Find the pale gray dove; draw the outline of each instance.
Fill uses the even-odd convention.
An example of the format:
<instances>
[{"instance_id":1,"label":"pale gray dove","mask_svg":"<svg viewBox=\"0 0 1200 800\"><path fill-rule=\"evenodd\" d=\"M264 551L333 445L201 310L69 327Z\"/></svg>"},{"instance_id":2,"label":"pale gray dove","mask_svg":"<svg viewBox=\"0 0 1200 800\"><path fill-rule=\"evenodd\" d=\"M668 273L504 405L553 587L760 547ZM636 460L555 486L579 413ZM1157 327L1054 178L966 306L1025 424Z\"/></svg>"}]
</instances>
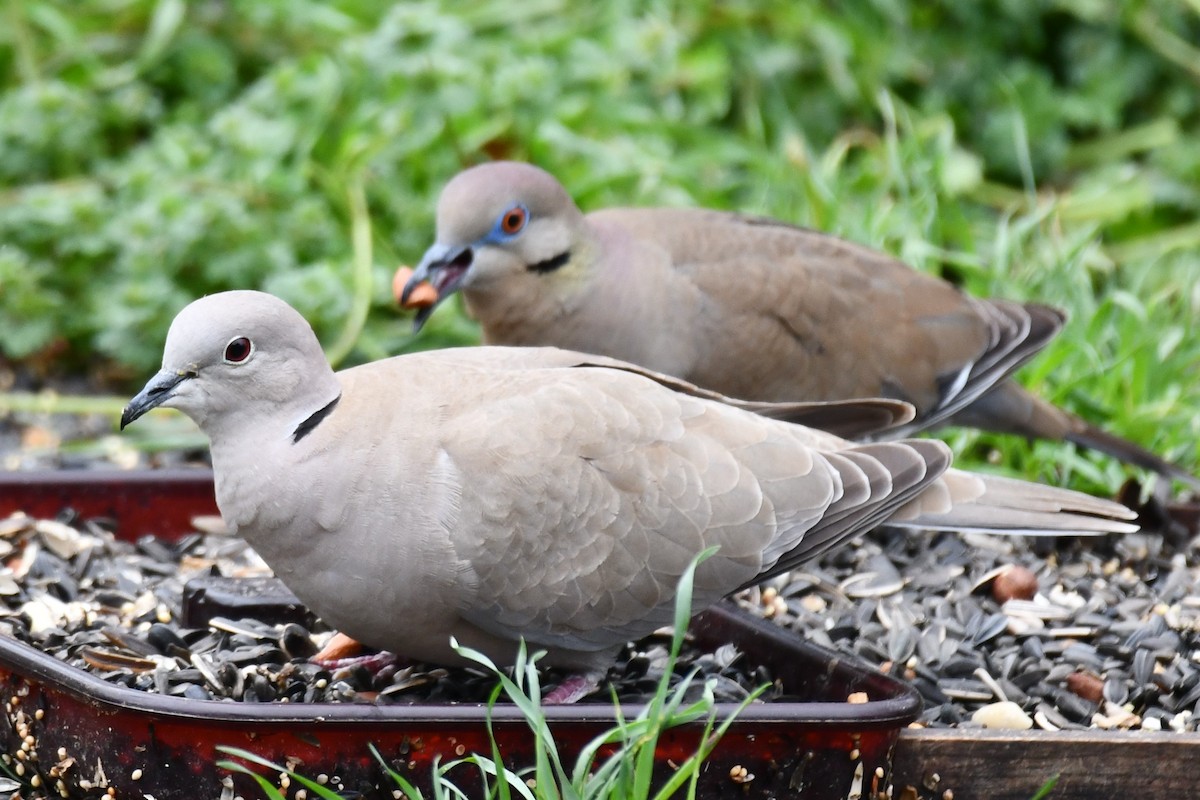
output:
<instances>
[{"instance_id":1,"label":"pale gray dove","mask_svg":"<svg viewBox=\"0 0 1200 800\"><path fill-rule=\"evenodd\" d=\"M418 329L440 301L460 289L488 344L547 345L607 355L671 375L731 397L770 402L886 397L904 400L916 407L915 421L892 432L896 436L948 422L1054 440L1065 439L1200 487L1200 478L1029 393L1008 377L1059 332L1064 314L1048 306L971 298L945 281L914 270L894 258L844 240L769 219L699 209L617 208L582 214L561 184L544 170L519 162L494 162L464 170L445 186L437 206L437 238L408 281L400 271L395 291L402 303L427 279L437 292L416 315Z\"/></svg>"},{"instance_id":2,"label":"pale gray dove","mask_svg":"<svg viewBox=\"0 0 1200 800\"><path fill-rule=\"evenodd\" d=\"M193 419L210 439L218 505L228 525L249 542L293 591L325 621L364 643L423 661L454 662L449 637L510 664L518 637L547 650L549 663L601 676L621 644L669 623L676 582L693 557L711 545L720 549L696 572L694 606L699 609L734 591L795 566L884 521L915 527L967 527L996 532L1129 532L1132 512L1107 501L1055 488L949 470L948 447L934 440L854 445L835 436L688 393L687 386L631 366L592 366L593 357L546 348L464 348L396 357L334 373L308 323L288 304L266 293L242 291L210 295L185 307L170 326L161 369L126 407L122 428L155 406L175 407Z\"/></svg>"}]
</instances>

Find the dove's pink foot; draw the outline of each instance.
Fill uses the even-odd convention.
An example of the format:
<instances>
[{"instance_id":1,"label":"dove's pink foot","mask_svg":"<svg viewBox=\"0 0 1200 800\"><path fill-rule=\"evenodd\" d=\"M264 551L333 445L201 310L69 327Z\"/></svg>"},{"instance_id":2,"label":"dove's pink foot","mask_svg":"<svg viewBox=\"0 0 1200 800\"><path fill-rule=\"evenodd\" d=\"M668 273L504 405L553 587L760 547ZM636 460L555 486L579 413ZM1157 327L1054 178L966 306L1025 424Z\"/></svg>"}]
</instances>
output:
<instances>
[{"instance_id":1,"label":"dove's pink foot","mask_svg":"<svg viewBox=\"0 0 1200 800\"><path fill-rule=\"evenodd\" d=\"M315 663L331 671L361 666L373 675L385 667L396 664L398 660L394 654L384 651L366 654L362 653L363 645L350 637L339 632L334 634L322 649L310 658L311 662Z\"/></svg>"},{"instance_id":2,"label":"dove's pink foot","mask_svg":"<svg viewBox=\"0 0 1200 800\"><path fill-rule=\"evenodd\" d=\"M597 690L600 684L600 676L585 673L568 676L563 682L543 696L542 705L559 705L572 704Z\"/></svg>"}]
</instances>

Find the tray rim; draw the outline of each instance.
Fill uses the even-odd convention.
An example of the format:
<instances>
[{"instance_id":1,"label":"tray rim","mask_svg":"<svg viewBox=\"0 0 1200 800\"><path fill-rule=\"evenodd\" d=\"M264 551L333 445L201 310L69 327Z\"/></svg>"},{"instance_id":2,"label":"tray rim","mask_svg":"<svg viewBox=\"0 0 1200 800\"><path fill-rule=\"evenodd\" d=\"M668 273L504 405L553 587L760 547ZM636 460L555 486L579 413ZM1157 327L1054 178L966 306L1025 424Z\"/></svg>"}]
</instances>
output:
<instances>
[{"instance_id":1,"label":"tray rim","mask_svg":"<svg viewBox=\"0 0 1200 800\"><path fill-rule=\"evenodd\" d=\"M78 667L69 665L29 644L7 636L0 636L0 671L8 671L19 678L40 683L44 690L61 691L104 712L133 713L190 721L205 721L216 724L317 722L356 725L385 723L458 723L482 720L487 704L424 703L416 704L339 703L251 703L215 700L200 700L160 694L115 685ZM734 723L789 724L816 729L829 728L869 730L907 725L919 715L923 703L915 687L811 643L799 642L806 655L828 660L832 670L847 670L884 678L896 692L894 696L858 704L838 701L775 702L748 705L739 712ZM549 722L617 723L614 710L608 703L588 703L563 706L542 706ZM492 708L491 719L499 723L524 722L525 716L511 703L499 703ZM742 611L717 606L707 610L743 626L755 618ZM738 708L734 703L716 703L714 708L718 718L726 718ZM621 711L626 719L637 715L645 704L622 704ZM770 635L773 631L756 629L753 633Z\"/></svg>"}]
</instances>

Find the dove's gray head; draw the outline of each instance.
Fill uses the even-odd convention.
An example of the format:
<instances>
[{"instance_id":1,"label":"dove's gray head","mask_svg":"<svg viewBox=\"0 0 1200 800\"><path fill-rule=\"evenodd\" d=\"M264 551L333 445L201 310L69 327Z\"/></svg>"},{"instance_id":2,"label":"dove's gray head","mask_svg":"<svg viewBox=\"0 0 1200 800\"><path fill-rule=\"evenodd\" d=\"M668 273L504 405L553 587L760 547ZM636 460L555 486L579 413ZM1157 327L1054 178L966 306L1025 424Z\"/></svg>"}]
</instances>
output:
<instances>
[{"instance_id":1,"label":"dove's gray head","mask_svg":"<svg viewBox=\"0 0 1200 800\"><path fill-rule=\"evenodd\" d=\"M272 295L253 291L231 291L203 297L186 306L172 322L165 345L162 368L124 410L121 421L122 428L156 406L176 408L192 418L211 438L225 429L237 429L244 425L263 425L267 419L279 420L286 425L311 413L338 397L339 385L324 356L316 336L304 318L288 304Z\"/></svg>"},{"instance_id":2,"label":"dove's gray head","mask_svg":"<svg viewBox=\"0 0 1200 800\"><path fill-rule=\"evenodd\" d=\"M414 286L427 279L436 289L439 303L458 289L485 291L516 275L558 276L571 269L583 222L582 214L561 184L550 173L529 164L517 162L491 162L471 168L456 175L443 189L437 208L437 240L426 253L402 293L400 302L405 302ZM418 329L432 312L433 306L422 309L417 318Z\"/></svg>"}]
</instances>

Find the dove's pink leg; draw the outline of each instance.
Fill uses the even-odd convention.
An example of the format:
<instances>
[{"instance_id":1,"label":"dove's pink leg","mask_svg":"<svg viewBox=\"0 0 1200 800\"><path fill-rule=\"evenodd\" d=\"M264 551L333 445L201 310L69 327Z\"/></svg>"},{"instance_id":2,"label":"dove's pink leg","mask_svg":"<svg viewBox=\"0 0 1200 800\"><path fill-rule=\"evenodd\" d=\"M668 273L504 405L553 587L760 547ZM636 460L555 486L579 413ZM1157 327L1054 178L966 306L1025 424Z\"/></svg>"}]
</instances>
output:
<instances>
[{"instance_id":1,"label":"dove's pink leg","mask_svg":"<svg viewBox=\"0 0 1200 800\"><path fill-rule=\"evenodd\" d=\"M332 671L349 667L362 666L373 675L377 673L383 668L397 663L398 659L396 655L386 651L362 655L362 644L338 631L320 651L311 657L310 661Z\"/></svg>"},{"instance_id":2,"label":"dove's pink leg","mask_svg":"<svg viewBox=\"0 0 1200 800\"><path fill-rule=\"evenodd\" d=\"M572 704L597 690L600 684L600 677L594 674L584 673L569 676L561 683L549 692L545 694L542 700L543 705L559 705Z\"/></svg>"}]
</instances>

